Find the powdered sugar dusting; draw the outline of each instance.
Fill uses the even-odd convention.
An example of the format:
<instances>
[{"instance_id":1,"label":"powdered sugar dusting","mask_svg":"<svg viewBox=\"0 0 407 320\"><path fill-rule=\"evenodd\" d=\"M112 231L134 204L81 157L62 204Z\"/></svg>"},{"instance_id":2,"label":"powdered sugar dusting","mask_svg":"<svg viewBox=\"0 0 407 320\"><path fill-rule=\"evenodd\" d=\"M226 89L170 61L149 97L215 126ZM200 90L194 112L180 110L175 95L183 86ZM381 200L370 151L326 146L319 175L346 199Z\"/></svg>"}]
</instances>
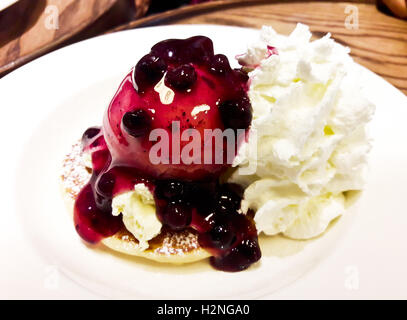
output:
<instances>
[{"instance_id":1,"label":"powdered sugar dusting","mask_svg":"<svg viewBox=\"0 0 407 320\"><path fill-rule=\"evenodd\" d=\"M163 255L167 255L184 254L199 248L198 239L198 235L189 231L184 231L175 233L171 232L167 232L160 247L156 248L154 252Z\"/></svg>"},{"instance_id":2,"label":"powdered sugar dusting","mask_svg":"<svg viewBox=\"0 0 407 320\"><path fill-rule=\"evenodd\" d=\"M63 161L61 177L64 190L73 200L75 200L83 187L87 184L91 176L91 168L86 167L80 142L78 142L73 145L70 153L66 155ZM156 255L181 255L186 254L200 248L197 234L192 230L186 230L179 232L175 232L167 230L162 230L162 232L155 238L149 241L150 247L148 250L152 250ZM129 248L139 248L139 241L130 233L125 229L118 232L114 237L121 240Z\"/></svg>"},{"instance_id":3,"label":"powdered sugar dusting","mask_svg":"<svg viewBox=\"0 0 407 320\"><path fill-rule=\"evenodd\" d=\"M72 199L76 199L79 193L89 180L91 176L90 169L87 169L83 161L81 144L82 143L78 142L73 145L71 151L65 158L63 162L62 169L61 179L62 179L64 189L67 193Z\"/></svg>"}]
</instances>

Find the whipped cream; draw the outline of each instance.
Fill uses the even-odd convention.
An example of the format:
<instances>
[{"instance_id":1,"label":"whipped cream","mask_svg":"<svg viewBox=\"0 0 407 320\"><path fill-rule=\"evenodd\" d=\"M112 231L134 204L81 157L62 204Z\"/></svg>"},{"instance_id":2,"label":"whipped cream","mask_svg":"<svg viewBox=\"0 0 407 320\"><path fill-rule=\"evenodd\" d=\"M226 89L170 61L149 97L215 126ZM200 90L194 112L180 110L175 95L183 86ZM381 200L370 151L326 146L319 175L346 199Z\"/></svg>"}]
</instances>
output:
<instances>
[{"instance_id":1,"label":"whipped cream","mask_svg":"<svg viewBox=\"0 0 407 320\"><path fill-rule=\"evenodd\" d=\"M239 63L251 70L249 95L253 109L252 136L257 136L257 154L251 154L247 146L240 149L234 165L242 167L255 164L257 168L256 174L249 176L238 176L238 169L228 182L239 183L246 187L243 203L243 210L253 209L256 211L255 221L258 231L271 235L281 233L291 238L304 239L315 237L325 230L330 221L344 212L344 201L343 192L349 190L361 190L365 182L367 167L367 155L371 147L366 128L374 113L375 106L363 96L359 70L349 55L349 50L331 39L329 34L318 40L310 41L312 35L307 26L299 24L289 36L278 35L271 27L263 27L258 41L249 47L246 53L238 57ZM255 143L254 139L249 138L248 145Z\"/></svg>"},{"instance_id":2,"label":"whipped cream","mask_svg":"<svg viewBox=\"0 0 407 320\"><path fill-rule=\"evenodd\" d=\"M149 246L148 241L152 239L160 233L162 225L156 215L156 210L154 197L145 184L140 183L135 185L134 190L119 195L113 198L112 203L112 214L115 216L122 214L123 222L127 230L132 233L139 242L139 248L142 250L146 250Z\"/></svg>"}]
</instances>

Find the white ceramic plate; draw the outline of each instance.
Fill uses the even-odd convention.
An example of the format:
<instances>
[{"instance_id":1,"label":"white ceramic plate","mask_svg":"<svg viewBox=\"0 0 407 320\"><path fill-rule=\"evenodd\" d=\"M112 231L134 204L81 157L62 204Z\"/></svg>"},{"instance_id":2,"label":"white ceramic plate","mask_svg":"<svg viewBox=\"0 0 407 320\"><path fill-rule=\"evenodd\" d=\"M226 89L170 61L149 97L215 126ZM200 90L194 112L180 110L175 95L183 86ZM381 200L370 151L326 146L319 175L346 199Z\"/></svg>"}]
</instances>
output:
<instances>
[{"instance_id":1,"label":"white ceramic plate","mask_svg":"<svg viewBox=\"0 0 407 320\"><path fill-rule=\"evenodd\" d=\"M7 8L18 1L19 0L1 0L0 5L0 11L1 11Z\"/></svg>"},{"instance_id":2,"label":"white ceramic plate","mask_svg":"<svg viewBox=\"0 0 407 320\"><path fill-rule=\"evenodd\" d=\"M0 184L2 201L0 243L0 251L4 255L0 267L0 297L56 297L175 298L238 298L273 297L278 298L407 297L407 251L405 245L407 241L407 212L405 204L407 173L407 157L405 121L407 117L407 98L384 80L365 69L360 80L365 84L366 94L377 103L377 112L371 127L375 141L371 159L371 170L367 187L359 201L323 236L311 242L297 242L276 238L264 242L262 262L247 271L233 274L212 270L206 261L183 267L173 267L117 255L105 250L89 248L78 237L59 193L58 182L62 157L88 126L101 124L104 111L124 75L153 44L165 38L181 38L199 34L207 35L213 39L216 52L227 54L232 61L256 35L256 31L232 27L194 25L190 26L168 26L133 30L96 38L63 49L41 58L21 68L0 80L1 106L1 155L2 179ZM91 289L92 294L82 288Z\"/></svg>"}]
</instances>

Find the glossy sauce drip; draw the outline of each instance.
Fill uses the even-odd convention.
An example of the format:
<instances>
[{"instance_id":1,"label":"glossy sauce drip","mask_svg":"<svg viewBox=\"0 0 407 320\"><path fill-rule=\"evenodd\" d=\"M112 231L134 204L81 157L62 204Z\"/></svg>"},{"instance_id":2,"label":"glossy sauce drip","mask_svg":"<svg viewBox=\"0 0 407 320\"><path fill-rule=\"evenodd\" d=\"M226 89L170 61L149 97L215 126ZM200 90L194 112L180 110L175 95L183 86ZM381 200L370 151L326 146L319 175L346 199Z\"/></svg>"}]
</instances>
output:
<instances>
[{"instance_id":1,"label":"glossy sauce drip","mask_svg":"<svg viewBox=\"0 0 407 320\"><path fill-rule=\"evenodd\" d=\"M132 168L111 167L111 156L100 128L92 127L85 132L82 138L82 145L83 151L91 154L92 164L92 175L88 183L80 192L76 200L74 208L74 219L75 227L79 235L86 241L90 243L97 243L103 239L111 236L115 234L124 227L121 216L113 216L111 204L114 196L133 189L134 185L138 183L143 183L152 188L150 181L142 176L140 172L130 169Z\"/></svg>"},{"instance_id":2,"label":"glossy sauce drip","mask_svg":"<svg viewBox=\"0 0 407 320\"><path fill-rule=\"evenodd\" d=\"M158 216L162 223L172 230L180 230L190 227L198 231L198 239L200 246L212 254L211 263L217 269L231 272L244 270L260 259L261 254L258 242L257 231L250 215L244 215L239 212L243 192L239 186L230 184L220 185L216 182L189 182L173 180L162 180L156 182L155 195Z\"/></svg>"},{"instance_id":3,"label":"glossy sauce drip","mask_svg":"<svg viewBox=\"0 0 407 320\"><path fill-rule=\"evenodd\" d=\"M133 189L136 183L145 183L154 194L158 218L168 228L175 230L193 228L198 232L200 245L212 254L211 263L217 269L228 271L241 271L261 258L255 225L250 217L240 214L241 190L235 185L219 185L218 181L220 174L231 165L225 164L152 164L148 153L154 144L148 137L151 130L158 128L171 132L171 122L180 121L180 131L193 128L202 133L206 129L246 129L246 134L252 119L252 110L247 94L247 75L231 68L226 57L222 55L214 55L212 42L209 38L199 36L183 40L166 40L155 45L149 54L143 57L132 72L124 80L106 112L102 129L90 128L83 135L83 149L92 155L93 170L91 180L80 193L75 204L75 227L84 240L94 243L113 235L123 227L122 218L112 216L111 202L114 196ZM170 101L163 101L156 86L160 81L175 94ZM206 105L204 112L194 113L195 107ZM202 140L201 145L204 152L205 145ZM170 140L170 151L174 146Z\"/></svg>"},{"instance_id":4,"label":"glossy sauce drip","mask_svg":"<svg viewBox=\"0 0 407 320\"><path fill-rule=\"evenodd\" d=\"M184 40L166 40L154 46L150 52L140 60L132 72L127 75L105 113L103 131L112 156L113 163L118 165L137 168L151 176L162 179L199 180L214 180L229 166L226 162L220 164L205 164L204 153L211 147L204 143L205 129L247 129L251 123L252 111L247 95L247 75L238 70L232 70L225 55L214 55L212 41L205 37L199 36ZM199 163L186 164L173 158L173 152L178 146L181 151L190 141L182 141L177 145L170 139L168 143L169 152L168 163L151 164L149 152L156 142L149 139L149 133L155 129L165 130L171 138L173 125L179 126L180 134L191 128L199 132L201 154ZM143 119L148 128L143 136L140 126L143 121L136 121L137 114ZM128 122L133 117L133 126L127 127ZM161 82L160 89L156 85ZM162 90L161 95L156 92ZM215 154L214 149L210 153Z\"/></svg>"}]
</instances>

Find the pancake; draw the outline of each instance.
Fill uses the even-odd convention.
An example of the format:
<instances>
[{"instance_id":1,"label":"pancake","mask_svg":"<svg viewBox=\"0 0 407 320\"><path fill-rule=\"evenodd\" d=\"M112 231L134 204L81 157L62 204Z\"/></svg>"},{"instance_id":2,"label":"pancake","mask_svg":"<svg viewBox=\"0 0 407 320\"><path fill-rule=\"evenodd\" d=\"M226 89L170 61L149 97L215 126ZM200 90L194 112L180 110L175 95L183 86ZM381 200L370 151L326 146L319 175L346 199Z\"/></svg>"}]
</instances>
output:
<instances>
[{"instance_id":1,"label":"pancake","mask_svg":"<svg viewBox=\"0 0 407 320\"><path fill-rule=\"evenodd\" d=\"M162 263L181 264L195 262L210 257L209 253L200 247L197 234L194 230L190 229L177 232L162 228L160 234L149 241L149 247L144 251L140 249L138 240L124 228L112 236L104 239L102 239L101 244L115 251L128 255L142 257ZM67 205L69 212L73 215L74 202L82 188L86 185L91 176L91 169L86 166L82 156L80 141L72 146L71 152L64 158L61 177L61 186L63 197Z\"/></svg>"}]
</instances>

